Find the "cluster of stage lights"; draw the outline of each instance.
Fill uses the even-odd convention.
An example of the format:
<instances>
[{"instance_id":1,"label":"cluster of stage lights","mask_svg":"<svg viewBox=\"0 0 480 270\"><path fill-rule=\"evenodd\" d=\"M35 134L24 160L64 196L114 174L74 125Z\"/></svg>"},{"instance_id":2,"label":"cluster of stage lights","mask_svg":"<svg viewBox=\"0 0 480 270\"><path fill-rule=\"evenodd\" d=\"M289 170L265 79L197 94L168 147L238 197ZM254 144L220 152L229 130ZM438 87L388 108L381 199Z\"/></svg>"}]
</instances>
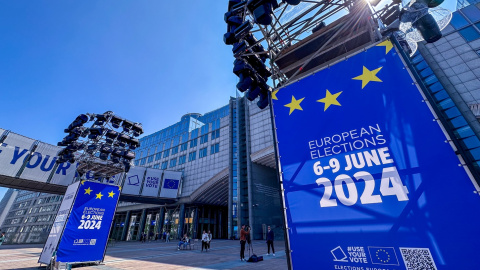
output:
<instances>
[{"instance_id":1,"label":"cluster of stage lights","mask_svg":"<svg viewBox=\"0 0 480 270\"><path fill-rule=\"evenodd\" d=\"M448 12L441 12L447 10L437 7L445 1L443 0L419 0L411 1L405 8L401 9L399 7L402 1L398 0L393 0L390 4L386 5L383 9L376 12L377 15L385 26L391 26L386 29L403 32L409 38L416 42L424 40L428 43L432 43L440 39L442 36L441 30L447 25L451 18L448 18L446 23L442 21L442 17L447 17L452 13ZM379 4L380 0L371 0L370 2L373 7ZM413 35L418 33L419 38ZM438 21L443 23L439 26Z\"/></svg>"},{"instance_id":2,"label":"cluster of stage lights","mask_svg":"<svg viewBox=\"0 0 480 270\"><path fill-rule=\"evenodd\" d=\"M228 10L225 14L224 19L227 24L227 32L224 36L224 42L228 45L233 45L232 51L235 58L233 72L239 77L239 81L236 87L240 92L246 92L247 99L252 101L259 97L257 104L260 109L263 109L269 105L269 99L268 94L272 91L271 87L267 84L268 78L273 74L265 64L267 58L269 58L269 53L251 32L253 25L251 21L245 18L248 12L253 18L255 23L262 25L270 25L273 20L272 16L275 9L279 6L277 0L229 0L228 6ZM300 4L300 0L282 0L288 4L295 5Z\"/></svg>"},{"instance_id":3,"label":"cluster of stage lights","mask_svg":"<svg viewBox=\"0 0 480 270\"><path fill-rule=\"evenodd\" d=\"M73 164L76 160L80 165L77 169L81 175L88 169L102 171L102 176L108 177L121 171L128 172L132 161L135 157L134 150L140 146L139 140L136 137L140 136L143 132L143 128L141 124L124 119L116 115L113 112L109 111L102 114L80 114L64 131L69 134L57 145L65 147L58 154L57 163L69 162ZM105 170L105 168L113 168L113 170ZM79 169L84 167L84 170Z\"/></svg>"}]
</instances>

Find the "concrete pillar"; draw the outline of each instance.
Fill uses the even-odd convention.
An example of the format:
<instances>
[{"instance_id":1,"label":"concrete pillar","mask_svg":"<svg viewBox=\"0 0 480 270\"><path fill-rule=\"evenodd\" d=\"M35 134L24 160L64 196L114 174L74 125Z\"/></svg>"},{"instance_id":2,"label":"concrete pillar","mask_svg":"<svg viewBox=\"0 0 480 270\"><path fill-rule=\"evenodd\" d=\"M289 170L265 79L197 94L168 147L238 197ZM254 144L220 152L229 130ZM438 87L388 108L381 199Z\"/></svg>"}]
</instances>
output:
<instances>
[{"instance_id":1,"label":"concrete pillar","mask_svg":"<svg viewBox=\"0 0 480 270\"><path fill-rule=\"evenodd\" d=\"M121 241L126 241L127 234L129 226L131 214L131 211L127 211L126 218L125 220L123 229L121 237Z\"/></svg>"},{"instance_id":2,"label":"concrete pillar","mask_svg":"<svg viewBox=\"0 0 480 270\"><path fill-rule=\"evenodd\" d=\"M142 212L139 224L139 228L137 236L137 240L140 240L143 233L145 229L146 218L146 214L147 210L145 209L143 209Z\"/></svg>"},{"instance_id":3,"label":"concrete pillar","mask_svg":"<svg viewBox=\"0 0 480 270\"><path fill-rule=\"evenodd\" d=\"M165 219L165 207L161 207L160 210L159 214L159 218L158 222L159 222L157 229L158 228L157 234L158 232L159 236L161 238Z\"/></svg>"},{"instance_id":4,"label":"concrete pillar","mask_svg":"<svg viewBox=\"0 0 480 270\"><path fill-rule=\"evenodd\" d=\"M185 204L181 204L180 206L179 215L178 232L178 238L180 239L182 238L184 233L183 232L184 223L185 219Z\"/></svg>"},{"instance_id":5,"label":"concrete pillar","mask_svg":"<svg viewBox=\"0 0 480 270\"><path fill-rule=\"evenodd\" d=\"M193 225L192 223L193 229L193 233L195 234L191 237L195 238L199 238L198 235L198 222L199 216L198 214L199 210L200 209L196 208L194 210Z\"/></svg>"}]
</instances>

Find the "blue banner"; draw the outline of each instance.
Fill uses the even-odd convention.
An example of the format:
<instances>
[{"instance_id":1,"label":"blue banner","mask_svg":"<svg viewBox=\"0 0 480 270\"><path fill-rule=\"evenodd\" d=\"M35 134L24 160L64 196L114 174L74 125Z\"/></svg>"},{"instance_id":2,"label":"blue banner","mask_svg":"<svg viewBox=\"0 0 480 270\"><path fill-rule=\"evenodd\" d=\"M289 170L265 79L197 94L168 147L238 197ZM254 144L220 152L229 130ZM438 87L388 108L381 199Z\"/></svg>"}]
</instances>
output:
<instances>
[{"instance_id":1,"label":"blue banner","mask_svg":"<svg viewBox=\"0 0 480 270\"><path fill-rule=\"evenodd\" d=\"M272 97L283 181L293 269L395 270L402 269L480 269L480 258L477 254L477 234L479 223L480 199L472 182L420 92L390 41L386 41L273 93Z\"/></svg>"},{"instance_id":2,"label":"blue banner","mask_svg":"<svg viewBox=\"0 0 480 270\"><path fill-rule=\"evenodd\" d=\"M181 181L174 179L165 179L164 183L163 188L170 189L178 189L179 183Z\"/></svg>"},{"instance_id":3,"label":"blue banner","mask_svg":"<svg viewBox=\"0 0 480 270\"><path fill-rule=\"evenodd\" d=\"M102 261L117 203L120 191L119 187L98 182L82 181L79 186L76 198L71 211L57 251L57 261L62 262L87 262Z\"/></svg>"}]
</instances>

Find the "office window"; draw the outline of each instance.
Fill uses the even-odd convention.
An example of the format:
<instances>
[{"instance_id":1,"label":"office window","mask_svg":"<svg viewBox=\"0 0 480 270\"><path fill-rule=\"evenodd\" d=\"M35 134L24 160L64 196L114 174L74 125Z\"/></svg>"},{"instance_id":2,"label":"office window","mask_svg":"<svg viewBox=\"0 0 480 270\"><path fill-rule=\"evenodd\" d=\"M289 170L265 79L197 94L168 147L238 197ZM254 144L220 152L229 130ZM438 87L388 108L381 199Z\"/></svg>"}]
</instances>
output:
<instances>
[{"instance_id":1,"label":"office window","mask_svg":"<svg viewBox=\"0 0 480 270\"><path fill-rule=\"evenodd\" d=\"M204 148L199 150L199 158L203 158L203 157L207 156L207 147Z\"/></svg>"},{"instance_id":2,"label":"office window","mask_svg":"<svg viewBox=\"0 0 480 270\"><path fill-rule=\"evenodd\" d=\"M186 155L181 156L179 158L179 162L178 160L179 165L184 164L186 161Z\"/></svg>"},{"instance_id":3,"label":"office window","mask_svg":"<svg viewBox=\"0 0 480 270\"><path fill-rule=\"evenodd\" d=\"M183 143L182 145L181 143L180 150L181 152L187 150L188 146L188 143Z\"/></svg>"},{"instance_id":4,"label":"office window","mask_svg":"<svg viewBox=\"0 0 480 270\"><path fill-rule=\"evenodd\" d=\"M161 164L156 164L152 167L155 169L158 169L160 165Z\"/></svg>"},{"instance_id":5,"label":"office window","mask_svg":"<svg viewBox=\"0 0 480 270\"><path fill-rule=\"evenodd\" d=\"M459 30L459 32L464 38L467 42L469 42L477 39L480 38L480 33L472 26L470 26L463 29Z\"/></svg>"},{"instance_id":6,"label":"office window","mask_svg":"<svg viewBox=\"0 0 480 270\"><path fill-rule=\"evenodd\" d=\"M189 153L189 156L188 161L194 161L196 158L196 151L194 152Z\"/></svg>"},{"instance_id":7,"label":"office window","mask_svg":"<svg viewBox=\"0 0 480 270\"><path fill-rule=\"evenodd\" d=\"M178 153L178 146L177 146L173 148L172 147L171 154L173 155Z\"/></svg>"},{"instance_id":8,"label":"office window","mask_svg":"<svg viewBox=\"0 0 480 270\"><path fill-rule=\"evenodd\" d=\"M212 145L211 146L211 154L215 154L215 153L219 152L219 143L216 144Z\"/></svg>"},{"instance_id":9,"label":"office window","mask_svg":"<svg viewBox=\"0 0 480 270\"><path fill-rule=\"evenodd\" d=\"M211 139L213 140L220 137L220 131L219 129L217 130L212 131L211 135Z\"/></svg>"},{"instance_id":10,"label":"office window","mask_svg":"<svg viewBox=\"0 0 480 270\"><path fill-rule=\"evenodd\" d=\"M163 163L162 161L161 168L162 170L163 168L163 170L167 168L168 163L169 162L165 161Z\"/></svg>"},{"instance_id":11,"label":"office window","mask_svg":"<svg viewBox=\"0 0 480 270\"><path fill-rule=\"evenodd\" d=\"M452 18L450 23L455 29L459 29L467 25L468 25L468 23L464 17L459 13L458 12L454 12L452 16Z\"/></svg>"},{"instance_id":12,"label":"office window","mask_svg":"<svg viewBox=\"0 0 480 270\"><path fill-rule=\"evenodd\" d=\"M208 134L204 134L206 135L202 135L200 138L200 144L202 144L208 142Z\"/></svg>"},{"instance_id":13,"label":"office window","mask_svg":"<svg viewBox=\"0 0 480 270\"><path fill-rule=\"evenodd\" d=\"M170 161L170 165L168 166L171 168L176 166L177 161L176 157L175 159L171 159Z\"/></svg>"},{"instance_id":14,"label":"office window","mask_svg":"<svg viewBox=\"0 0 480 270\"><path fill-rule=\"evenodd\" d=\"M163 156L164 158L168 157L170 153L170 149L166 150L165 149Z\"/></svg>"},{"instance_id":15,"label":"office window","mask_svg":"<svg viewBox=\"0 0 480 270\"><path fill-rule=\"evenodd\" d=\"M192 139L194 140L191 140L190 144L190 148L196 147L197 145L197 139Z\"/></svg>"},{"instance_id":16,"label":"office window","mask_svg":"<svg viewBox=\"0 0 480 270\"><path fill-rule=\"evenodd\" d=\"M155 157L155 161L160 160L162 155L162 152L160 152L156 154Z\"/></svg>"},{"instance_id":17,"label":"office window","mask_svg":"<svg viewBox=\"0 0 480 270\"><path fill-rule=\"evenodd\" d=\"M139 166L139 160L135 160L134 162L135 166Z\"/></svg>"},{"instance_id":18,"label":"office window","mask_svg":"<svg viewBox=\"0 0 480 270\"><path fill-rule=\"evenodd\" d=\"M146 158L144 158L140 160L140 166L141 166L145 165L146 161Z\"/></svg>"},{"instance_id":19,"label":"office window","mask_svg":"<svg viewBox=\"0 0 480 270\"><path fill-rule=\"evenodd\" d=\"M480 20L480 10L474 5L470 5L461 10L461 12L472 22L476 22Z\"/></svg>"},{"instance_id":20,"label":"office window","mask_svg":"<svg viewBox=\"0 0 480 270\"><path fill-rule=\"evenodd\" d=\"M152 155L148 157L148 163L153 162L154 158L154 156Z\"/></svg>"}]
</instances>

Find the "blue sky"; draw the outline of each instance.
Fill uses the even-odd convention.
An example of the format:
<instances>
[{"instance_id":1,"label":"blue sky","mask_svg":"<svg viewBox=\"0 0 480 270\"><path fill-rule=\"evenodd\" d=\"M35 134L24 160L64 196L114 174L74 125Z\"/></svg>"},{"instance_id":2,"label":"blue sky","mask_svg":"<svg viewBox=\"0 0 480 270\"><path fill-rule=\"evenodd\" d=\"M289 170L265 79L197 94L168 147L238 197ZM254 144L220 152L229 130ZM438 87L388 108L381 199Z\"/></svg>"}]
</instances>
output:
<instances>
[{"instance_id":1,"label":"blue sky","mask_svg":"<svg viewBox=\"0 0 480 270\"><path fill-rule=\"evenodd\" d=\"M205 113L227 104L229 96L235 96L236 76L232 73L233 59L230 46L226 46L222 39L227 27L222 17L227 8L228 0L187 1L121 0L86 0L82 1L64 0L36 1L18 0L0 1L0 98L1 106L0 127L53 145L64 137L63 129L80 113L100 113L110 110L128 119L142 123L147 135L177 122L183 114L190 112ZM442 6L454 10L456 1L448 0ZM0 199L4 196L5 188L0 188Z\"/></svg>"}]
</instances>

